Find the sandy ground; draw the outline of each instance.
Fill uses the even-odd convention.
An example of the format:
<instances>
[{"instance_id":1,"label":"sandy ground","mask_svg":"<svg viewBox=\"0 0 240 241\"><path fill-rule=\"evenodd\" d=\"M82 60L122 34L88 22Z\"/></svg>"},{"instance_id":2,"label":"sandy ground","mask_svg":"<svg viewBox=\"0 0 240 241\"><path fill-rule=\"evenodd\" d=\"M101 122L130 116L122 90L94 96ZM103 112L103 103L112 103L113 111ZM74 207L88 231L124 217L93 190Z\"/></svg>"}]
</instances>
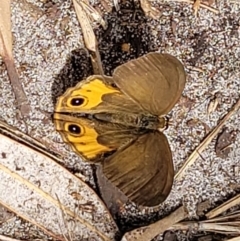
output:
<instances>
[{"instance_id":1,"label":"sandy ground","mask_svg":"<svg viewBox=\"0 0 240 241\"><path fill-rule=\"evenodd\" d=\"M164 52L172 54L181 60L185 67L187 74L187 84L180 101L169 114L173 124L165 132L168 138L173 154L174 165L176 172L183 164L187 158L203 139L217 124L239 98L240 93L240 5L238 1L231 1L219 0L211 6L218 10L218 14L206 9L200 8L197 18L193 15L192 4L172 1L167 2L157 1L151 2L162 12L158 21L144 16L137 3L133 5L127 2L121 5L121 12L107 12L103 7L103 2L92 1L103 13L109 28L105 31L99 26L95 27L105 74L110 75L115 67L129 60L148 52ZM84 47L81 31L72 5L70 0L64 1L58 0L53 1L23 0L12 2L12 18L14 41L14 54L16 66L25 91L32 109L29 118L24 122L19 118L13 92L9 81L4 63L0 61L0 117L9 124L16 127L34 137L53 150L64 154L66 166L71 170L78 171L85 176L87 181L94 186L91 168L72 153L68 146L63 143L59 134L55 131L52 119L56 98L64 92L67 87L73 86L81 79L92 74L92 70L86 49ZM239 111L225 124L229 129L237 131L236 139L231 145L231 151L227 157L221 158L216 155L215 148L215 139L201 155L180 181L175 182L171 193L167 199L160 207L158 212L140 211L133 205L123 213L120 223L122 229L148 223L169 213L181 204L185 205L190 213L190 218L198 218L196 211L196 204L209 199L213 208L236 193L240 182L240 140L239 127L240 112ZM0 234L11 234L17 238L24 237L17 231L21 223L20 219L15 219L8 226L0 229ZM209 104L217 99L218 104L214 111L209 114ZM130 52L121 51L123 43L130 43ZM181 235L182 240L191 240L192 235Z\"/></svg>"}]
</instances>

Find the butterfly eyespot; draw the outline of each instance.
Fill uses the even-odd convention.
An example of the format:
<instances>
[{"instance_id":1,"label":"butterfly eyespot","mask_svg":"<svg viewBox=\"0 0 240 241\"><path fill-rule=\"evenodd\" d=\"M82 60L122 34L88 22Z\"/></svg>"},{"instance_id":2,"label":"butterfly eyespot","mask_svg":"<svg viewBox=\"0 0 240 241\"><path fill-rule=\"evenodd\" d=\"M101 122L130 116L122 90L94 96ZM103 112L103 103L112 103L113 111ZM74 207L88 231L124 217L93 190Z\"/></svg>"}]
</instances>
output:
<instances>
[{"instance_id":1,"label":"butterfly eyespot","mask_svg":"<svg viewBox=\"0 0 240 241\"><path fill-rule=\"evenodd\" d=\"M68 126L69 133L70 132L74 134L80 134L81 133L81 129L78 125L72 124Z\"/></svg>"},{"instance_id":2,"label":"butterfly eyespot","mask_svg":"<svg viewBox=\"0 0 240 241\"><path fill-rule=\"evenodd\" d=\"M73 98L71 101L71 105L75 106L79 106L83 104L84 103L84 99L82 98Z\"/></svg>"}]
</instances>

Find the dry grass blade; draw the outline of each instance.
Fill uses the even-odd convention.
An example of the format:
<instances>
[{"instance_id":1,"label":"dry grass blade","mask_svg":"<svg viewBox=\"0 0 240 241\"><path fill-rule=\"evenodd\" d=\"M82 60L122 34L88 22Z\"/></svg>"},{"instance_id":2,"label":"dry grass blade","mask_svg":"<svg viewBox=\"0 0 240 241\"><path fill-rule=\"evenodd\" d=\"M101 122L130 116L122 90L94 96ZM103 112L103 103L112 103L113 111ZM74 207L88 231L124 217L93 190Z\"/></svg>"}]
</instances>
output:
<instances>
[{"instance_id":1,"label":"dry grass blade","mask_svg":"<svg viewBox=\"0 0 240 241\"><path fill-rule=\"evenodd\" d=\"M88 1L86 2L83 1L85 0L80 1L82 0L77 0L78 3L81 4L81 5L88 16L98 23L102 25L102 26L106 31L107 27L106 23L100 14L90 5Z\"/></svg>"},{"instance_id":2,"label":"dry grass blade","mask_svg":"<svg viewBox=\"0 0 240 241\"><path fill-rule=\"evenodd\" d=\"M2 57L6 65L9 77L16 99L18 107L23 117L29 116L28 115L30 111L30 107L28 103L28 100L20 82L19 79L15 66L13 58L12 49L12 43L11 22L11 13L10 0L1 0L0 5L0 54Z\"/></svg>"},{"instance_id":3,"label":"dry grass blade","mask_svg":"<svg viewBox=\"0 0 240 241\"><path fill-rule=\"evenodd\" d=\"M201 0L195 0L194 5L193 3L193 8L195 17L197 17L198 11L200 8L200 6Z\"/></svg>"},{"instance_id":4,"label":"dry grass blade","mask_svg":"<svg viewBox=\"0 0 240 241\"><path fill-rule=\"evenodd\" d=\"M124 239L128 241L136 240L141 241L150 241L156 236L161 233L162 233L168 229L176 223L186 218L187 217L187 213L184 207L182 206L168 216L150 225L137 229L127 233L124 235ZM132 237L135 232L137 232L137 236L136 234L134 237Z\"/></svg>"},{"instance_id":5,"label":"dry grass blade","mask_svg":"<svg viewBox=\"0 0 240 241\"><path fill-rule=\"evenodd\" d=\"M222 222L220 223L226 222L230 220L238 220L239 222L240 215L240 211L236 211L234 212L229 214L225 216L220 216L216 218L212 219L204 220L205 223L211 222L215 221L213 222Z\"/></svg>"},{"instance_id":6,"label":"dry grass blade","mask_svg":"<svg viewBox=\"0 0 240 241\"><path fill-rule=\"evenodd\" d=\"M0 240L9 241L20 241L22 240L10 238L6 236L2 235L0 235Z\"/></svg>"},{"instance_id":7,"label":"dry grass blade","mask_svg":"<svg viewBox=\"0 0 240 241\"><path fill-rule=\"evenodd\" d=\"M74 0L73 1L75 10L81 27L83 34L85 44L88 50L95 52L96 51L97 41L91 25L90 20L85 11L80 1Z\"/></svg>"},{"instance_id":8,"label":"dry grass blade","mask_svg":"<svg viewBox=\"0 0 240 241\"><path fill-rule=\"evenodd\" d=\"M240 195L238 195L233 198L227 201L226 202L215 209L211 211L204 215L208 218L207 220L199 221L188 221L182 222L175 224L171 227L171 229L186 230L190 230L194 229L198 231L211 232L224 234L239 235L240 233L240 210L234 211L234 212L223 215L216 218L212 218L224 212L228 209L239 204L240 202Z\"/></svg>"},{"instance_id":9,"label":"dry grass blade","mask_svg":"<svg viewBox=\"0 0 240 241\"><path fill-rule=\"evenodd\" d=\"M65 212L64 207L61 203L61 202L57 194L56 193L56 197L58 201L61 208L61 219L62 219L67 230L67 237L66 234L65 235L63 231L62 231L65 241L73 241L72 235L68 227L68 222L67 224L66 219L65 217L67 216ZM61 225L60 228L61 230Z\"/></svg>"},{"instance_id":10,"label":"dry grass blade","mask_svg":"<svg viewBox=\"0 0 240 241\"><path fill-rule=\"evenodd\" d=\"M230 208L240 204L240 194L239 194L221 205L207 213L206 216L209 219L213 218L217 216L227 210L230 209Z\"/></svg>"},{"instance_id":11,"label":"dry grass blade","mask_svg":"<svg viewBox=\"0 0 240 241\"><path fill-rule=\"evenodd\" d=\"M0 53L3 57L4 56L7 54L11 57L12 57L12 42L11 23L11 18L10 20L11 14L11 7L10 5L11 1L9 0L1 0L0 7L0 31L2 36L1 38L3 42L0 46ZM5 51L4 49L5 47Z\"/></svg>"},{"instance_id":12,"label":"dry grass blade","mask_svg":"<svg viewBox=\"0 0 240 241\"><path fill-rule=\"evenodd\" d=\"M223 234L227 234L236 235L240 234L240 223L232 221L233 222L219 223L215 223L214 221L210 223L206 223L203 221L190 221L188 222L184 222L173 225L172 229L179 230L194 230L206 232L211 232Z\"/></svg>"},{"instance_id":13,"label":"dry grass blade","mask_svg":"<svg viewBox=\"0 0 240 241\"><path fill-rule=\"evenodd\" d=\"M115 7L116 11L119 11L120 9L119 5L118 0L113 0L113 3Z\"/></svg>"},{"instance_id":14,"label":"dry grass blade","mask_svg":"<svg viewBox=\"0 0 240 241\"><path fill-rule=\"evenodd\" d=\"M240 234L240 215L239 211L235 213L223 216L213 219L201 221L188 221L179 223L174 225L171 229L186 230L190 230L194 229L198 231L211 232L225 234L237 235Z\"/></svg>"},{"instance_id":15,"label":"dry grass blade","mask_svg":"<svg viewBox=\"0 0 240 241\"><path fill-rule=\"evenodd\" d=\"M200 7L204 8L208 10L217 14L219 14L219 11L209 6L202 3L200 3ZM195 3L191 0L175 0L174 1L188 3L192 4ZM173 1L173 0L164 0L167 1Z\"/></svg>"},{"instance_id":16,"label":"dry grass blade","mask_svg":"<svg viewBox=\"0 0 240 241\"><path fill-rule=\"evenodd\" d=\"M98 49L98 47L96 47L97 51L95 52L93 52L89 55L91 56L91 60L93 68L93 70L94 74L99 75L104 75L103 67L102 66L101 59Z\"/></svg>"},{"instance_id":17,"label":"dry grass blade","mask_svg":"<svg viewBox=\"0 0 240 241\"><path fill-rule=\"evenodd\" d=\"M91 57L94 73L95 74L99 74L104 75L103 70L99 52L96 38L92 28L90 20L87 14L85 9L87 5L85 5L87 4L77 0L73 0L75 10L81 27L83 34L85 44L87 48L87 49L91 51Z\"/></svg>"},{"instance_id":18,"label":"dry grass blade","mask_svg":"<svg viewBox=\"0 0 240 241\"><path fill-rule=\"evenodd\" d=\"M207 146L216 136L219 132L223 126L232 115L236 113L240 106L240 98L235 105L232 108L225 116L220 122L208 135L202 142L193 152L186 161L180 170L176 173L175 178L177 180L181 178L184 174L184 173L194 162L197 159Z\"/></svg>"}]
</instances>

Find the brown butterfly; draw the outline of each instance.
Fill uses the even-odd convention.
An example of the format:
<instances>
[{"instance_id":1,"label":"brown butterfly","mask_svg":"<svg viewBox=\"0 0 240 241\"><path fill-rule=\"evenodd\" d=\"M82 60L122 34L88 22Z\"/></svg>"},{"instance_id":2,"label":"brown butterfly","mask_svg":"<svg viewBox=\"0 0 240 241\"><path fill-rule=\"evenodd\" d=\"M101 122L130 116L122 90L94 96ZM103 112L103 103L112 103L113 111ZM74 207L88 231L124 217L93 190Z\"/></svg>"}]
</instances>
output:
<instances>
[{"instance_id":1,"label":"brown butterfly","mask_svg":"<svg viewBox=\"0 0 240 241\"><path fill-rule=\"evenodd\" d=\"M116 68L112 77L92 75L74 87L69 89L59 98L55 109L54 122L64 141L70 144L74 151L89 161L102 164L103 174L131 200L139 205L154 206L165 200L171 190L174 174L171 151L166 136L161 132L167 125L165 116L173 107L180 97L185 85L185 72L182 64L174 57L168 54L150 53L137 59L128 62Z\"/></svg>"}]
</instances>

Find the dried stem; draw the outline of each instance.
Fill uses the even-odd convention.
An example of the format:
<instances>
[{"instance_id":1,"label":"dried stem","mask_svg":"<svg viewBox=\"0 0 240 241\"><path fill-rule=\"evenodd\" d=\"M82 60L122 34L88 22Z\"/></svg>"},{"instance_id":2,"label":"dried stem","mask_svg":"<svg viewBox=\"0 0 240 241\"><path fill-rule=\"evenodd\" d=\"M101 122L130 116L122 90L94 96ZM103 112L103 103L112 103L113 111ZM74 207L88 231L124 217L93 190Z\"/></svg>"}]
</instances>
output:
<instances>
[{"instance_id":1,"label":"dried stem","mask_svg":"<svg viewBox=\"0 0 240 241\"><path fill-rule=\"evenodd\" d=\"M187 213L184 207L182 206L168 216L150 225L140 228L133 230L132 231L125 234L124 236L125 240L130 240L129 238L132 234L133 233L137 232L137 237L135 234L134 239L134 240L143 241L150 241L156 236L161 233L162 233L168 229L176 223L186 218L187 217Z\"/></svg>"}]
</instances>

